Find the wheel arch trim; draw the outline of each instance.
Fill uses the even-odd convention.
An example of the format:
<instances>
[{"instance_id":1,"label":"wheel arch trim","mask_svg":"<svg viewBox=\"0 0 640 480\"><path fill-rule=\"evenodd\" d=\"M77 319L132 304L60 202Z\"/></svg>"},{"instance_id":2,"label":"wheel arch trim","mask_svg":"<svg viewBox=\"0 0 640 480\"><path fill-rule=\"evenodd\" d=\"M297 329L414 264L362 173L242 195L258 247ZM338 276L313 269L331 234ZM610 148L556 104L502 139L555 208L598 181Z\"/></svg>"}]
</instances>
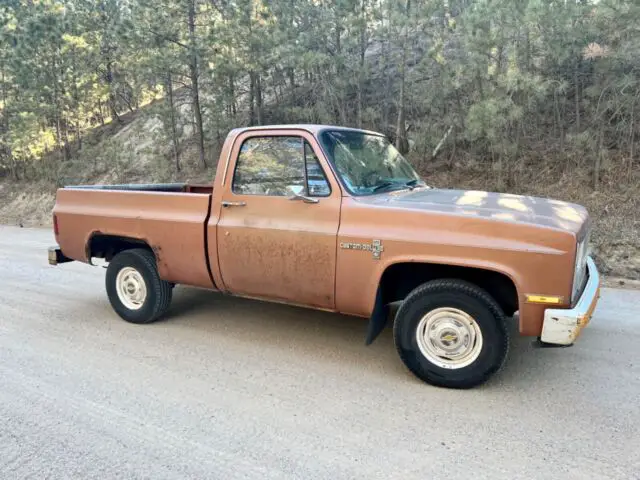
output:
<instances>
[{"instance_id":1,"label":"wheel arch trim","mask_svg":"<svg viewBox=\"0 0 640 480\"><path fill-rule=\"evenodd\" d=\"M382 284L385 273L394 266L403 264L430 265L435 265L443 267L453 267L466 268L490 272L502 275L510 280L516 292L516 302L519 309L521 301L520 295L521 289L518 275L513 269L507 266L492 262L474 260L468 261L459 258L400 256L389 259L380 265L376 274L375 288L372 300L365 344L370 345L385 327L388 313L388 303L383 300Z\"/></svg>"},{"instance_id":2,"label":"wheel arch trim","mask_svg":"<svg viewBox=\"0 0 640 480\"><path fill-rule=\"evenodd\" d=\"M488 271L502 275L508 278L512 283L515 288L518 298L518 303L521 302L521 295L523 282L520 275L512 268L506 265L494 262L474 259L463 259L455 257L405 256L399 256L388 260L380 265L376 274L376 292L384 277L384 275L391 267L402 264L433 265L444 267L454 267ZM375 294L371 298L371 310L372 312L375 299Z\"/></svg>"},{"instance_id":3,"label":"wheel arch trim","mask_svg":"<svg viewBox=\"0 0 640 480\"><path fill-rule=\"evenodd\" d=\"M130 236L132 235L113 233L105 233L99 230L94 230L89 233L85 242L85 259L88 264L93 265L92 258L94 258L92 254L92 245L95 240L102 238L116 242L129 243L134 246L131 248L148 248L153 254L159 267L160 267L160 261L157 250L150 243L146 238Z\"/></svg>"}]
</instances>

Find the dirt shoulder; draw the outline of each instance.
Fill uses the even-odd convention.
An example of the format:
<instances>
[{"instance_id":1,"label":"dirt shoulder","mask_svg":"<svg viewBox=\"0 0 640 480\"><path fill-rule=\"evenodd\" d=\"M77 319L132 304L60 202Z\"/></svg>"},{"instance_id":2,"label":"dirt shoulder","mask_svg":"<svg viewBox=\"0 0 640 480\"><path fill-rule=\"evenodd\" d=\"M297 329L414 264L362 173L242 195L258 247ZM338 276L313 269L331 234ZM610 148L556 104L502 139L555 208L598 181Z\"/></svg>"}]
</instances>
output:
<instances>
[{"instance_id":1,"label":"dirt shoulder","mask_svg":"<svg viewBox=\"0 0 640 480\"><path fill-rule=\"evenodd\" d=\"M11 225L16 225L26 227L38 227L52 225L51 213L55 200L55 188L50 185L43 182L29 183L15 183L6 181L4 182L0 181L0 224Z\"/></svg>"}]
</instances>

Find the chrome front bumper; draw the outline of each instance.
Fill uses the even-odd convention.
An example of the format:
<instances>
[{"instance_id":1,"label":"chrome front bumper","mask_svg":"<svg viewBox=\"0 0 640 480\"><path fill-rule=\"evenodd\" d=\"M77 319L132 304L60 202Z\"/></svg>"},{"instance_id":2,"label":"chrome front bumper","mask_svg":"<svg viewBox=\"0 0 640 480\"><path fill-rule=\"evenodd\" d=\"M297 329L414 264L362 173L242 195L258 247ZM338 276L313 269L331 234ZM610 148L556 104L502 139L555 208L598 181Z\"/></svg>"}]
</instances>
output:
<instances>
[{"instance_id":1,"label":"chrome front bumper","mask_svg":"<svg viewBox=\"0 0 640 480\"><path fill-rule=\"evenodd\" d=\"M587 261L587 269L588 281L579 299L574 308L570 309L546 309L545 311L542 331L540 340L545 343L560 345L572 345L582 330L589 322L600 296L600 277L596 266L592 258L588 256Z\"/></svg>"}]
</instances>

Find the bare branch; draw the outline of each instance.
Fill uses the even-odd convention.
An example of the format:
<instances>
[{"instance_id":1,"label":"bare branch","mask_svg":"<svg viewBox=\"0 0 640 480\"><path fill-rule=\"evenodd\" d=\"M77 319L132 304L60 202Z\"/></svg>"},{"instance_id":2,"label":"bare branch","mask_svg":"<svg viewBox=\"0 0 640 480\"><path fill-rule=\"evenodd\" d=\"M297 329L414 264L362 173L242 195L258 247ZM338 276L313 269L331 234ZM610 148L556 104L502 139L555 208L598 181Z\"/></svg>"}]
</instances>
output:
<instances>
[{"instance_id":1,"label":"bare branch","mask_svg":"<svg viewBox=\"0 0 640 480\"><path fill-rule=\"evenodd\" d=\"M436 158L442 147L449 136L453 129L453 125L451 125L445 134L440 141L436 146L433 151L431 156L432 160Z\"/></svg>"},{"instance_id":2,"label":"bare branch","mask_svg":"<svg viewBox=\"0 0 640 480\"><path fill-rule=\"evenodd\" d=\"M175 44L183 48L188 49L189 47L183 43L175 39L169 37L163 34L157 32L151 29L148 29L148 31L157 37Z\"/></svg>"}]
</instances>

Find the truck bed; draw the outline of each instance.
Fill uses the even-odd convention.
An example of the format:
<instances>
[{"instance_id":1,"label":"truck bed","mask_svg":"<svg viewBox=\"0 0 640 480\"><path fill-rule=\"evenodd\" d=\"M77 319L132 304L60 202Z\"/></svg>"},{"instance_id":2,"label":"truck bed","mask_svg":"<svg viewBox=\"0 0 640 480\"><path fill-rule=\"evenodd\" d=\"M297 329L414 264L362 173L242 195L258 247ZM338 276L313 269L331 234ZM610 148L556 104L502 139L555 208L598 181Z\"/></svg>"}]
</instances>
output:
<instances>
[{"instance_id":1,"label":"truck bed","mask_svg":"<svg viewBox=\"0 0 640 480\"><path fill-rule=\"evenodd\" d=\"M212 185L199 185L183 183L164 184L83 185L60 188L57 192L54 213L58 232L57 241L66 257L89 263L92 257L98 257L102 254L100 246L105 232L110 237L118 237L146 243L152 248L156 256L161 277L167 281L211 288L212 282L208 267L206 228L211 204Z\"/></svg>"}]
</instances>

